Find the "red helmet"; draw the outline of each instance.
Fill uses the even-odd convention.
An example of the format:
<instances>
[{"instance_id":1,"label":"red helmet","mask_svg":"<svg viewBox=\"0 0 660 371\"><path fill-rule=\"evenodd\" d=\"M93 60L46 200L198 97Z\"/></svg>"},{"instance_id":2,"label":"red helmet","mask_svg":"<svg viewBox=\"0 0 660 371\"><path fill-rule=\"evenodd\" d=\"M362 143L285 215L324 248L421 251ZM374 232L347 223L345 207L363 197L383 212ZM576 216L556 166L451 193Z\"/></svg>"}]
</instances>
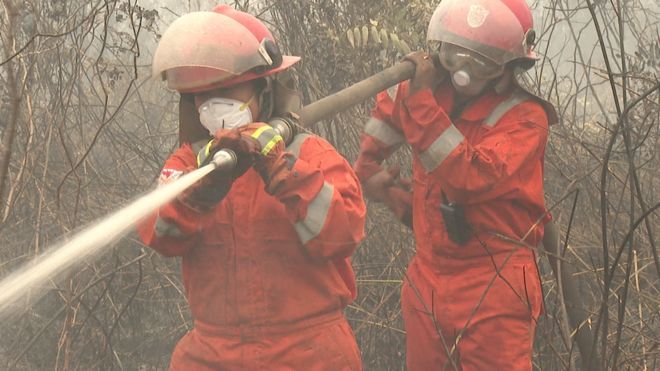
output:
<instances>
[{"instance_id":1,"label":"red helmet","mask_svg":"<svg viewBox=\"0 0 660 371\"><path fill-rule=\"evenodd\" d=\"M163 35L155 52L152 68L153 76L160 75L167 80L168 87L183 93L191 93L231 86L243 82L271 75L287 69L300 60L300 57L282 56L270 31L255 16L233 9L226 5L219 5L210 12L195 12L184 15L172 23Z\"/></svg>"},{"instance_id":2,"label":"red helmet","mask_svg":"<svg viewBox=\"0 0 660 371\"><path fill-rule=\"evenodd\" d=\"M454 44L478 53L502 65L514 60L526 60L532 63L538 59L532 48L535 40L532 15L530 9L524 0L443 0L434 12L429 25L427 37L428 41L436 41Z\"/></svg>"}]
</instances>

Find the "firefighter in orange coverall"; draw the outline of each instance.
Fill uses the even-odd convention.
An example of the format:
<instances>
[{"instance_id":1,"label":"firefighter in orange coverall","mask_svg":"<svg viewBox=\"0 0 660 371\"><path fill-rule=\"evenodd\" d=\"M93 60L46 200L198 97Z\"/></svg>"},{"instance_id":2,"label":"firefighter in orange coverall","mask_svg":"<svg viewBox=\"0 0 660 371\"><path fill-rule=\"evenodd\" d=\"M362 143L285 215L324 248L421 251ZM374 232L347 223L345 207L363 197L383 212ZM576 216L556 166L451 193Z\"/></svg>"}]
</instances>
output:
<instances>
[{"instance_id":1,"label":"firefighter in orange coverall","mask_svg":"<svg viewBox=\"0 0 660 371\"><path fill-rule=\"evenodd\" d=\"M414 78L378 95L376 106L364 129L360 154L355 166L367 197L385 203L404 223L412 223L418 251L407 271L402 290L402 307L407 337L407 370L530 370L535 324L542 310L542 291L533 250L542 240L547 213L544 205L543 182L543 161L549 124L556 122L556 113L550 105L522 89L516 80L515 70L530 68L536 59L532 49L534 35L530 10L523 0L443 0L434 13L428 29L428 39L439 43L439 60L426 53L417 52L406 57L417 66ZM385 169L380 165L404 142L413 149L412 193L408 190L395 168Z\"/></svg>"},{"instance_id":2,"label":"firefighter in orange coverall","mask_svg":"<svg viewBox=\"0 0 660 371\"><path fill-rule=\"evenodd\" d=\"M167 183L204 164L220 149L231 149L237 154L237 165L231 173L214 172L141 224L140 232L144 242L165 256L181 256L183 280L195 327L178 342L169 367L174 370L361 370L361 362L355 339L342 311L356 296L355 279L349 259L363 235L365 208L359 183L350 165L327 142L316 136L299 133L286 149L282 137L269 125L254 121L266 121L269 117L264 107L272 106L272 93L267 91L275 74L288 68L300 58L280 55L271 33L254 17L226 6L218 6L211 12L190 13L176 20L162 37L154 58L154 73L164 74L170 88L193 96L201 123L210 135L200 143L184 143L166 162L160 176L160 183Z\"/></svg>"}]
</instances>

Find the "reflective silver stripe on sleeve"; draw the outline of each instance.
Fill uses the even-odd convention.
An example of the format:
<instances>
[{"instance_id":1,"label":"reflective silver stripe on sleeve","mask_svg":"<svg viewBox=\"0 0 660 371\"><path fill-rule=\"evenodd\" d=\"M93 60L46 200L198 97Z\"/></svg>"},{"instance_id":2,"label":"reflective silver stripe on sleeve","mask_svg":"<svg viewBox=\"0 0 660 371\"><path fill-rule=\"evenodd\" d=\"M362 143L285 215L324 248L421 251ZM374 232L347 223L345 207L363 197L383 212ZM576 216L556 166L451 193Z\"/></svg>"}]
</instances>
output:
<instances>
[{"instance_id":1,"label":"reflective silver stripe on sleeve","mask_svg":"<svg viewBox=\"0 0 660 371\"><path fill-rule=\"evenodd\" d=\"M303 144L307 138L311 137L311 135L305 133L301 133L296 135L291 143L286 147L286 151L287 151L292 154L297 158L298 158L300 154L301 148Z\"/></svg>"},{"instance_id":2,"label":"reflective silver stripe on sleeve","mask_svg":"<svg viewBox=\"0 0 660 371\"><path fill-rule=\"evenodd\" d=\"M460 132L454 125L450 125L431 145L426 151L420 154L420 159L423 166L427 172L430 172L437 168L456 147L464 140L464 136Z\"/></svg>"},{"instance_id":3,"label":"reflective silver stripe on sleeve","mask_svg":"<svg viewBox=\"0 0 660 371\"><path fill-rule=\"evenodd\" d=\"M495 108L485 120L483 124L492 127L512 108L530 98L527 93L520 91L514 93L508 98L495 107Z\"/></svg>"},{"instance_id":4,"label":"reflective silver stripe on sleeve","mask_svg":"<svg viewBox=\"0 0 660 371\"><path fill-rule=\"evenodd\" d=\"M405 139L404 136L385 122L373 117L365 124L364 133L373 137L379 140L389 147L403 143Z\"/></svg>"},{"instance_id":5,"label":"reflective silver stripe on sleeve","mask_svg":"<svg viewBox=\"0 0 660 371\"><path fill-rule=\"evenodd\" d=\"M390 98L390 99L394 101L396 98L398 90L399 84L395 84L397 85L392 86L386 90L388 95Z\"/></svg>"},{"instance_id":6,"label":"reflective silver stripe on sleeve","mask_svg":"<svg viewBox=\"0 0 660 371\"><path fill-rule=\"evenodd\" d=\"M325 223L331 204L334 191L334 186L324 181L324 185L314 199L308 205L306 217L301 221L294 224L294 227L302 243L305 244L314 238L319 235Z\"/></svg>"},{"instance_id":7,"label":"reflective silver stripe on sleeve","mask_svg":"<svg viewBox=\"0 0 660 371\"><path fill-rule=\"evenodd\" d=\"M155 233L157 237L182 237L183 235L182 231L178 227L176 224L168 222L158 216L154 227Z\"/></svg>"}]
</instances>

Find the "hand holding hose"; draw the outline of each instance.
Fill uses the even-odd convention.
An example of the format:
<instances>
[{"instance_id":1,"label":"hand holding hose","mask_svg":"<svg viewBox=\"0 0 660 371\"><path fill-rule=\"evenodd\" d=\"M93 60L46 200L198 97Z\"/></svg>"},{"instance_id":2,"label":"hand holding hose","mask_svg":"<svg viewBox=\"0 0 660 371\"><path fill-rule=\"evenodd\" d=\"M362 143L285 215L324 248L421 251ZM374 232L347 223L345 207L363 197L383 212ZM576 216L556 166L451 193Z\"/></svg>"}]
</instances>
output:
<instances>
[{"instance_id":1,"label":"hand holding hose","mask_svg":"<svg viewBox=\"0 0 660 371\"><path fill-rule=\"evenodd\" d=\"M375 174L363 183L364 192L367 197L375 201L384 203L395 215L402 223L411 228L412 228L412 199L411 184L410 180L400 178L400 168L397 166L392 166Z\"/></svg>"},{"instance_id":2,"label":"hand holding hose","mask_svg":"<svg viewBox=\"0 0 660 371\"><path fill-rule=\"evenodd\" d=\"M447 73L439 64L435 62L436 57L428 53L421 51L416 51L405 56L404 59L413 63L416 66L414 75L410 83L409 95L412 95L417 92L422 90L429 89L433 90L443 81L447 74Z\"/></svg>"},{"instance_id":3,"label":"hand holding hose","mask_svg":"<svg viewBox=\"0 0 660 371\"><path fill-rule=\"evenodd\" d=\"M254 123L238 129L239 137L235 139L236 143L236 147L245 148L249 148L249 154L253 160L254 167L261 176L266 186L266 191L270 194L275 194L289 174L295 161L295 157L285 151L286 143L281 131L265 123ZM240 160L241 154L237 153Z\"/></svg>"},{"instance_id":4,"label":"hand holding hose","mask_svg":"<svg viewBox=\"0 0 660 371\"><path fill-rule=\"evenodd\" d=\"M242 127L230 130L220 129L215 135L196 155L197 168L201 168L215 161L215 155L222 151L231 152L235 158L235 166L217 168L185 191L178 197L179 201L195 211L202 213L208 212L214 208L229 192L234 181L241 176L254 164L255 156L255 150L259 143L242 140Z\"/></svg>"},{"instance_id":5,"label":"hand holding hose","mask_svg":"<svg viewBox=\"0 0 660 371\"><path fill-rule=\"evenodd\" d=\"M197 161L201 164L209 163L215 154L220 150L231 150L236 154L237 164L229 173L234 179L240 177L252 166L258 171L265 183L267 192L274 194L288 174L295 159L284 151L286 146L281 127L277 129L265 123L254 123L228 131L222 130L216 134L216 139L212 140L206 148L201 151ZM209 176L213 177L216 172L212 172Z\"/></svg>"}]
</instances>

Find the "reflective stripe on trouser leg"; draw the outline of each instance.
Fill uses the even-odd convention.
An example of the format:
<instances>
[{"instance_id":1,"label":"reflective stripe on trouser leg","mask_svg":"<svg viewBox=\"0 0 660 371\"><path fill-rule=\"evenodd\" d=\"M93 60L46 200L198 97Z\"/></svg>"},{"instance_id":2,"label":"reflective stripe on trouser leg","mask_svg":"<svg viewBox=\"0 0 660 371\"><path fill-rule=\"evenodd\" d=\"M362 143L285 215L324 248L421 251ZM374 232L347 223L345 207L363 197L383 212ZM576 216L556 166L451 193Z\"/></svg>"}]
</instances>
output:
<instances>
[{"instance_id":1,"label":"reflective stripe on trouser leg","mask_svg":"<svg viewBox=\"0 0 660 371\"><path fill-rule=\"evenodd\" d=\"M325 181L323 186L319 192L312 201L308 205L306 217L301 221L294 224L294 227L302 243L304 244L319 235L325 223L331 204L334 191L334 186Z\"/></svg>"},{"instance_id":2,"label":"reflective stripe on trouser leg","mask_svg":"<svg viewBox=\"0 0 660 371\"><path fill-rule=\"evenodd\" d=\"M450 125L431 145L428 149L420 154L420 159L422 164L427 172L430 172L436 169L459 144L464 140L464 136L460 132L454 125Z\"/></svg>"},{"instance_id":3,"label":"reflective stripe on trouser leg","mask_svg":"<svg viewBox=\"0 0 660 371\"><path fill-rule=\"evenodd\" d=\"M405 139L403 135L397 131L385 122L373 117L365 124L364 133L377 139L382 142L389 147L403 143Z\"/></svg>"}]
</instances>

